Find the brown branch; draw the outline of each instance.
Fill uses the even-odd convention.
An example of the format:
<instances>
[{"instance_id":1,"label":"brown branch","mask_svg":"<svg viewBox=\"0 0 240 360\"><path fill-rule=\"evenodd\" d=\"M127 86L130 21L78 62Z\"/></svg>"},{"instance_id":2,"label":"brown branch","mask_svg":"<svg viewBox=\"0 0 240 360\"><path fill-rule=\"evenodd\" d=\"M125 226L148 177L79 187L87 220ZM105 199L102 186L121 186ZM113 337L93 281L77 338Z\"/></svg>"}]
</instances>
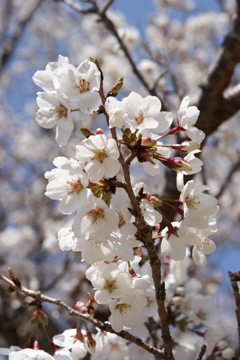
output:
<instances>
[{"instance_id":1,"label":"brown branch","mask_svg":"<svg viewBox=\"0 0 240 360\"><path fill-rule=\"evenodd\" d=\"M164 345L164 360L174 360L172 352L172 341L168 324L168 320L167 313L165 307L165 285L163 281L161 284L161 262L152 238L152 228L146 224L140 208L139 203L135 195L131 184L130 171L130 164L125 161L123 156L120 151L120 156L119 160L122 166L123 171L126 185L125 189L128 195L134 210L136 220L138 225L138 229L141 235L142 239L144 239L149 258L152 274L153 279L155 288L156 300L158 307L158 313L161 323L161 327L162 337ZM117 140L116 129L112 127L111 131L113 139Z\"/></svg>"},{"instance_id":2,"label":"brown branch","mask_svg":"<svg viewBox=\"0 0 240 360\"><path fill-rule=\"evenodd\" d=\"M226 37L223 43L217 59L211 68L208 76L205 82L202 86L202 94L200 98L198 106L200 113L197 126L207 134L205 135L209 135L218 128L220 124L236 113L240 108L240 103L237 104L233 97L232 101L231 101L224 98L224 92L230 83L236 66L240 61L240 4L239 0L236 0L237 5L236 16L232 29Z\"/></svg>"},{"instance_id":3,"label":"brown branch","mask_svg":"<svg viewBox=\"0 0 240 360\"><path fill-rule=\"evenodd\" d=\"M90 323L96 327L100 329L117 335L124 339L134 343L138 346L144 349L155 356L160 359L164 358L163 356L164 352L152 346L150 346L139 338L132 335L126 331L116 332L112 329L111 325L103 323L101 321L94 319L91 315L82 314L71 307L64 302L60 299L55 299L51 297L47 296L43 294L39 291L34 291L27 288L23 286L16 286L10 279L5 276L0 274L0 278L8 284L11 288L11 290L17 291L33 298L41 302L45 302L53 304L58 306L66 310L69 314L69 315Z\"/></svg>"},{"instance_id":4,"label":"brown branch","mask_svg":"<svg viewBox=\"0 0 240 360\"><path fill-rule=\"evenodd\" d=\"M202 346L199 353L197 360L202 360L203 357L206 351L207 347L205 344L203 345Z\"/></svg>"},{"instance_id":5,"label":"brown branch","mask_svg":"<svg viewBox=\"0 0 240 360\"><path fill-rule=\"evenodd\" d=\"M240 281L240 271L233 273L230 270L228 273L229 275L233 291L233 296L234 294L236 304L236 308L235 312L237 321L238 331L238 346L235 351L235 359L238 360L240 359L240 291L237 282Z\"/></svg>"}]
</instances>

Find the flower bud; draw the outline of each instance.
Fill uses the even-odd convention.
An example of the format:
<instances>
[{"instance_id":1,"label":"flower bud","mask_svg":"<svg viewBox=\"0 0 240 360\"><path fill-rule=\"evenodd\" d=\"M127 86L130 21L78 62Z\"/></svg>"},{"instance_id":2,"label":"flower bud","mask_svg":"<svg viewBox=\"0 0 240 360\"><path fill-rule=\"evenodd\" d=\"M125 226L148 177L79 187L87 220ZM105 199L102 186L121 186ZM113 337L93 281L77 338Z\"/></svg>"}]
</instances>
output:
<instances>
[{"instance_id":1,"label":"flower bud","mask_svg":"<svg viewBox=\"0 0 240 360\"><path fill-rule=\"evenodd\" d=\"M107 95L108 96L106 97L111 96L115 97L121 89L123 85L124 77L120 77L122 78L119 78L113 87L109 92Z\"/></svg>"},{"instance_id":2,"label":"flower bud","mask_svg":"<svg viewBox=\"0 0 240 360\"><path fill-rule=\"evenodd\" d=\"M180 305L182 301L182 297L180 296L174 296L172 299L171 303L176 306Z\"/></svg>"},{"instance_id":3,"label":"flower bud","mask_svg":"<svg viewBox=\"0 0 240 360\"><path fill-rule=\"evenodd\" d=\"M82 127L81 126L80 130L85 137L87 138L91 136L92 135L94 135L91 131L86 128Z\"/></svg>"},{"instance_id":4,"label":"flower bud","mask_svg":"<svg viewBox=\"0 0 240 360\"><path fill-rule=\"evenodd\" d=\"M182 296L184 296L186 293L186 291L184 287L180 286L179 285L176 289L176 291L175 291L177 295Z\"/></svg>"},{"instance_id":5,"label":"flower bud","mask_svg":"<svg viewBox=\"0 0 240 360\"><path fill-rule=\"evenodd\" d=\"M81 313L86 313L86 309L85 304L81 301L77 301L75 305L74 304L74 309L80 312Z\"/></svg>"},{"instance_id":6,"label":"flower bud","mask_svg":"<svg viewBox=\"0 0 240 360\"><path fill-rule=\"evenodd\" d=\"M180 151L185 152L187 153L196 150L200 148L200 144L196 142L190 141L185 141L181 144L176 144L170 145L168 146L176 150L182 150Z\"/></svg>"},{"instance_id":7,"label":"flower bud","mask_svg":"<svg viewBox=\"0 0 240 360\"><path fill-rule=\"evenodd\" d=\"M38 341L34 341L33 348L35 350L40 350L40 346Z\"/></svg>"},{"instance_id":8,"label":"flower bud","mask_svg":"<svg viewBox=\"0 0 240 360\"><path fill-rule=\"evenodd\" d=\"M32 320L37 323L39 322L40 323L45 326L48 325L49 321L47 315L40 309L38 309L34 311L32 315L31 320Z\"/></svg>"},{"instance_id":9,"label":"flower bud","mask_svg":"<svg viewBox=\"0 0 240 360\"><path fill-rule=\"evenodd\" d=\"M227 359L231 358L234 352L233 349L232 349L230 347L226 348L226 349L222 351L221 355L223 359Z\"/></svg>"},{"instance_id":10,"label":"flower bud","mask_svg":"<svg viewBox=\"0 0 240 360\"><path fill-rule=\"evenodd\" d=\"M189 141L191 142L187 141L184 141L181 145L181 149L179 149L183 152L190 152L196 150L200 148L200 144L197 142Z\"/></svg>"},{"instance_id":11,"label":"flower bud","mask_svg":"<svg viewBox=\"0 0 240 360\"><path fill-rule=\"evenodd\" d=\"M192 168L189 162L185 160L180 157L169 157L168 159L167 157L165 161L162 161L162 163L172 170L179 171L191 171L192 169Z\"/></svg>"},{"instance_id":12,"label":"flower bud","mask_svg":"<svg viewBox=\"0 0 240 360\"><path fill-rule=\"evenodd\" d=\"M21 283L20 281L14 273L12 269L9 267L8 269L10 277L13 282L17 287L21 287Z\"/></svg>"},{"instance_id":13,"label":"flower bud","mask_svg":"<svg viewBox=\"0 0 240 360\"><path fill-rule=\"evenodd\" d=\"M154 147L157 145L157 141L153 139L152 139L149 137L143 137L141 140L141 145L145 146Z\"/></svg>"},{"instance_id":14,"label":"flower bud","mask_svg":"<svg viewBox=\"0 0 240 360\"><path fill-rule=\"evenodd\" d=\"M104 130L101 128L97 128L96 130L96 134L104 134Z\"/></svg>"},{"instance_id":15,"label":"flower bud","mask_svg":"<svg viewBox=\"0 0 240 360\"><path fill-rule=\"evenodd\" d=\"M157 194L147 194L145 198L154 205L158 207L161 206L162 206L163 202L162 201Z\"/></svg>"}]
</instances>

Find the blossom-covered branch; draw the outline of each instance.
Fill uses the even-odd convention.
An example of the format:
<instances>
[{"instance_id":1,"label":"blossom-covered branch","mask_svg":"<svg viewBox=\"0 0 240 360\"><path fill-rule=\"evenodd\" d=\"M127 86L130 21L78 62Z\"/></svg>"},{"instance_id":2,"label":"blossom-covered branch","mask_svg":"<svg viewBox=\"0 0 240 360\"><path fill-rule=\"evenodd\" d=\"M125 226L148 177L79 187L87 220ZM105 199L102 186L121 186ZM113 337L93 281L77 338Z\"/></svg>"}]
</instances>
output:
<instances>
[{"instance_id":1,"label":"blossom-covered branch","mask_svg":"<svg viewBox=\"0 0 240 360\"><path fill-rule=\"evenodd\" d=\"M153 354L157 357L161 359L164 353L163 351L153 347L142 341L142 340L123 330L119 332L113 330L110 324L105 324L91 316L86 314L83 314L68 305L60 299L55 299L45 295L38 291L34 291L23 286L19 286L15 285L13 281L0 273L0 279L7 283L10 287L11 291L17 291L42 302L47 302L61 307L67 311L69 315L90 323L97 328L116 334L124 339L125 339L134 343L138 346Z\"/></svg>"}]
</instances>

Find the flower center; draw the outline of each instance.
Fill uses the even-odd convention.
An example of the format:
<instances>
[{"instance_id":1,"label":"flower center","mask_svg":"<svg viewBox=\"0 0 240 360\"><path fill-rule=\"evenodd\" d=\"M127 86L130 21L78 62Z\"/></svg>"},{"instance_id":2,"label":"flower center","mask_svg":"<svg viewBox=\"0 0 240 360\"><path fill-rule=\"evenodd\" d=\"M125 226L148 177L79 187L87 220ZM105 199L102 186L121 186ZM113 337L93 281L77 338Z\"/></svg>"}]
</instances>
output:
<instances>
[{"instance_id":1,"label":"flower center","mask_svg":"<svg viewBox=\"0 0 240 360\"><path fill-rule=\"evenodd\" d=\"M107 279L105 282L105 284L104 289L108 290L110 293L114 290L118 288L118 286L116 284L116 279Z\"/></svg>"},{"instance_id":2,"label":"flower center","mask_svg":"<svg viewBox=\"0 0 240 360\"><path fill-rule=\"evenodd\" d=\"M126 223L122 214L120 213L122 212L118 213L119 219L118 226L119 228L125 224L126 224Z\"/></svg>"},{"instance_id":3,"label":"flower center","mask_svg":"<svg viewBox=\"0 0 240 360\"><path fill-rule=\"evenodd\" d=\"M81 94L82 93L89 91L89 82L84 79L79 78L77 82L77 86L79 89Z\"/></svg>"},{"instance_id":4,"label":"flower center","mask_svg":"<svg viewBox=\"0 0 240 360\"><path fill-rule=\"evenodd\" d=\"M138 114L138 118L137 116L135 119L138 124L138 125L142 123L143 123L145 117L143 112L141 109Z\"/></svg>"},{"instance_id":5,"label":"flower center","mask_svg":"<svg viewBox=\"0 0 240 360\"><path fill-rule=\"evenodd\" d=\"M197 314L198 317L202 320L206 320L207 314L208 313L206 313L202 310L200 310Z\"/></svg>"},{"instance_id":6,"label":"flower center","mask_svg":"<svg viewBox=\"0 0 240 360\"><path fill-rule=\"evenodd\" d=\"M124 313L126 314L130 309L131 311L132 306L128 304L122 303L124 304L119 304L116 306L116 310L117 309L119 310L121 314Z\"/></svg>"},{"instance_id":7,"label":"flower center","mask_svg":"<svg viewBox=\"0 0 240 360\"><path fill-rule=\"evenodd\" d=\"M101 162L102 164L103 160L107 157L107 155L104 149L98 149L93 151L95 155L94 156L91 160L97 160Z\"/></svg>"},{"instance_id":8,"label":"flower center","mask_svg":"<svg viewBox=\"0 0 240 360\"><path fill-rule=\"evenodd\" d=\"M65 182L69 185L68 192L68 194L72 194L77 193L78 195L83 188L83 186L80 180L80 179L76 180L69 181Z\"/></svg>"},{"instance_id":9,"label":"flower center","mask_svg":"<svg viewBox=\"0 0 240 360\"><path fill-rule=\"evenodd\" d=\"M94 209L89 212L88 213L88 219L90 216L92 223L96 224L105 219L104 212L104 210L99 208L96 208Z\"/></svg>"},{"instance_id":10,"label":"flower center","mask_svg":"<svg viewBox=\"0 0 240 360\"><path fill-rule=\"evenodd\" d=\"M205 238L202 238L199 245L197 245L198 250L203 252L207 250L208 246L210 243L209 239L204 237Z\"/></svg>"},{"instance_id":11,"label":"flower center","mask_svg":"<svg viewBox=\"0 0 240 360\"><path fill-rule=\"evenodd\" d=\"M68 110L64 105L60 104L58 107L50 109L49 111L55 112L54 116L56 120L58 120L64 117L67 117Z\"/></svg>"},{"instance_id":12,"label":"flower center","mask_svg":"<svg viewBox=\"0 0 240 360\"><path fill-rule=\"evenodd\" d=\"M200 204L199 198L196 196L192 196L194 197L187 197L185 200L186 203L188 208L193 209L197 209Z\"/></svg>"}]
</instances>

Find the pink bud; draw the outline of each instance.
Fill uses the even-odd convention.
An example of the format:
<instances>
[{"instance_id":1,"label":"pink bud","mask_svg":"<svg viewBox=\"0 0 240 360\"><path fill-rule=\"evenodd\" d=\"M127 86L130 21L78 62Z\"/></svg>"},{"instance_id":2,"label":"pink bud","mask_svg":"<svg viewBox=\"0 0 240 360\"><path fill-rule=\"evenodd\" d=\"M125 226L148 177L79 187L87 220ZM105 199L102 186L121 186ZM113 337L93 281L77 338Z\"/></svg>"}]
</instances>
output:
<instances>
[{"instance_id":1,"label":"pink bud","mask_svg":"<svg viewBox=\"0 0 240 360\"><path fill-rule=\"evenodd\" d=\"M34 341L33 348L35 350L40 350L40 346L38 342L39 341Z\"/></svg>"},{"instance_id":2,"label":"pink bud","mask_svg":"<svg viewBox=\"0 0 240 360\"><path fill-rule=\"evenodd\" d=\"M146 146L153 147L157 145L157 141L154 141L156 140L149 138L151 137L143 137L141 140L141 145Z\"/></svg>"},{"instance_id":3,"label":"pink bud","mask_svg":"<svg viewBox=\"0 0 240 360\"><path fill-rule=\"evenodd\" d=\"M74 304L74 309L80 312L81 313L86 313L86 309L85 304L81 301L77 301L75 305Z\"/></svg>"},{"instance_id":4,"label":"pink bud","mask_svg":"<svg viewBox=\"0 0 240 360\"><path fill-rule=\"evenodd\" d=\"M179 171L191 171L192 169L192 168L189 162L184 159L183 159L180 157L168 157L170 158L166 158L163 160L162 161L163 164L172 170Z\"/></svg>"},{"instance_id":5,"label":"pink bud","mask_svg":"<svg viewBox=\"0 0 240 360\"><path fill-rule=\"evenodd\" d=\"M97 134L104 134L104 130L101 128L97 128L96 133Z\"/></svg>"},{"instance_id":6,"label":"pink bud","mask_svg":"<svg viewBox=\"0 0 240 360\"><path fill-rule=\"evenodd\" d=\"M234 352L233 349L232 349L230 347L226 348L226 349L222 351L221 355L223 359L227 359L231 358Z\"/></svg>"}]
</instances>

